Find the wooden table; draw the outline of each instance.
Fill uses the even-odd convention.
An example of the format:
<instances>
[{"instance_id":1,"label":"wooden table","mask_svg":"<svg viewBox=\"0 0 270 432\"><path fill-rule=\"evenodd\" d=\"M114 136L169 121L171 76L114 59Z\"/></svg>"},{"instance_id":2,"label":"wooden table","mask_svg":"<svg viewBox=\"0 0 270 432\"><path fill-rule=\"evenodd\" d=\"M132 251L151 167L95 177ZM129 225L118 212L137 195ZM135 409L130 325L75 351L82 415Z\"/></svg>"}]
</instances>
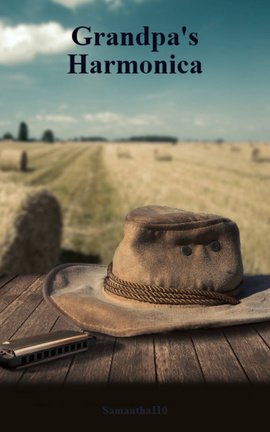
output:
<instances>
[{"instance_id":1,"label":"wooden table","mask_svg":"<svg viewBox=\"0 0 270 432\"><path fill-rule=\"evenodd\" d=\"M131 383L156 384L249 383L270 383L270 322L238 326L228 328L193 331L180 331L156 335L151 335L129 338L99 337L95 346L91 347L88 352L75 355L23 370L11 371L0 368L0 383L17 385L50 383L57 384L118 384ZM77 329L73 325L66 321L43 299L42 292L43 275L33 275L29 276L5 277L0 278L0 341L4 340L64 329Z\"/></svg>"}]
</instances>

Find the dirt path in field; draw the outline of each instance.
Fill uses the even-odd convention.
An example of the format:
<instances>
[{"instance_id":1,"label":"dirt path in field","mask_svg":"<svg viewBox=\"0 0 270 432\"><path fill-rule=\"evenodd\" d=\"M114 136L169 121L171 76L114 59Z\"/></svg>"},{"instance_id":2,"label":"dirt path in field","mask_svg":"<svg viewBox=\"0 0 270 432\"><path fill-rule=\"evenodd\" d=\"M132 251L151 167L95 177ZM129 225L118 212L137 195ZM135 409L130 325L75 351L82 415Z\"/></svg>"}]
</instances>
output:
<instances>
[{"instance_id":1,"label":"dirt path in field","mask_svg":"<svg viewBox=\"0 0 270 432\"><path fill-rule=\"evenodd\" d=\"M119 224L119 209L121 205L118 193L114 185L114 181L104 161L104 150L102 145L88 144L62 144L48 145L28 144L28 151L30 163L30 170L26 173L20 173L16 172L4 173L4 180L36 187L43 187L55 194L61 204L64 222L63 243L64 254L61 258L62 262L68 259L74 261L90 260L108 263L112 257L112 253L118 242L122 224Z\"/></svg>"},{"instance_id":2,"label":"dirt path in field","mask_svg":"<svg viewBox=\"0 0 270 432\"><path fill-rule=\"evenodd\" d=\"M108 263L111 259L113 250L118 242L119 236L119 209L121 206L120 200L112 178L104 162L103 151L103 147L99 146L89 154L85 153L82 155L83 161L78 161L77 168L73 167L73 175L77 170L84 172L84 176L78 175L74 177L73 187L69 188L69 198L68 205L65 212L66 244L71 245L77 250L88 254L99 255L102 262ZM87 165L83 169L83 164Z\"/></svg>"}]
</instances>

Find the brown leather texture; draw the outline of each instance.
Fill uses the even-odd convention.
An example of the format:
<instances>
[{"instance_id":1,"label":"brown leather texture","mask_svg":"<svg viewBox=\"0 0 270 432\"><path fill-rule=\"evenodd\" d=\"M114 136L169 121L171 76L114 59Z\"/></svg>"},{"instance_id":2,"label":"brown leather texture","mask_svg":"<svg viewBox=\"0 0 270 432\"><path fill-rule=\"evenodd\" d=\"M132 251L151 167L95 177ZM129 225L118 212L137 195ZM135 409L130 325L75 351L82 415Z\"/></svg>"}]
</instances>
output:
<instances>
[{"instance_id":1,"label":"brown leather texture","mask_svg":"<svg viewBox=\"0 0 270 432\"><path fill-rule=\"evenodd\" d=\"M186 290L203 289L224 293L237 287L243 278L243 268L241 254L239 232L237 225L231 220L216 215L198 214L168 207L154 206L148 206L133 210L127 217L124 232L124 237L114 253L112 271L117 277L126 281L149 285L159 286L163 288L174 288L178 290ZM183 246L188 246L191 254L187 256L183 254ZM220 250L212 251L213 242L218 242Z\"/></svg>"}]
</instances>

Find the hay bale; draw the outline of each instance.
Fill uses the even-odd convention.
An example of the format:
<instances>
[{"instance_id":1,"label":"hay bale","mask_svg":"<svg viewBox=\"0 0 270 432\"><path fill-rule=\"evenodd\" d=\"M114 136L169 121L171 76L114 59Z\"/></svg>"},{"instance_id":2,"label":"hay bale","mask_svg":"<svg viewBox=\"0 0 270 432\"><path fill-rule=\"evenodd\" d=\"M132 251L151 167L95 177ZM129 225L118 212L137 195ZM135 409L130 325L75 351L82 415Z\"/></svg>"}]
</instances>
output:
<instances>
[{"instance_id":1,"label":"hay bale","mask_svg":"<svg viewBox=\"0 0 270 432\"><path fill-rule=\"evenodd\" d=\"M237 152L241 150L240 147L234 145L230 147L230 150L234 152Z\"/></svg>"},{"instance_id":2,"label":"hay bale","mask_svg":"<svg viewBox=\"0 0 270 432\"><path fill-rule=\"evenodd\" d=\"M131 153L127 150L119 150L118 148L117 153L117 157L119 158L132 159L132 157Z\"/></svg>"},{"instance_id":3,"label":"hay bale","mask_svg":"<svg viewBox=\"0 0 270 432\"><path fill-rule=\"evenodd\" d=\"M251 158L252 162L259 162L261 158L261 153L259 148L255 147L255 149L254 147L251 153Z\"/></svg>"},{"instance_id":4,"label":"hay bale","mask_svg":"<svg viewBox=\"0 0 270 432\"><path fill-rule=\"evenodd\" d=\"M26 188L22 186L7 183L1 185L0 192L0 212L1 216L0 233L0 274L9 273L15 274L36 273L41 273L46 272L57 263L60 252L62 225L61 209L57 200L52 194L45 190Z\"/></svg>"},{"instance_id":5,"label":"hay bale","mask_svg":"<svg viewBox=\"0 0 270 432\"><path fill-rule=\"evenodd\" d=\"M158 155L156 158L157 161L172 161L173 159L174 158L170 155L168 154L164 154L162 155Z\"/></svg>"},{"instance_id":6,"label":"hay bale","mask_svg":"<svg viewBox=\"0 0 270 432\"><path fill-rule=\"evenodd\" d=\"M28 157L27 152L19 149L5 149L7 150L3 150L0 154L0 169L3 170L10 170L23 171L23 172L27 171L28 161Z\"/></svg>"},{"instance_id":7,"label":"hay bale","mask_svg":"<svg viewBox=\"0 0 270 432\"><path fill-rule=\"evenodd\" d=\"M173 156L167 153L161 153L161 155L157 149L156 150L155 148L154 153L155 160L160 161L171 161L173 160Z\"/></svg>"}]
</instances>

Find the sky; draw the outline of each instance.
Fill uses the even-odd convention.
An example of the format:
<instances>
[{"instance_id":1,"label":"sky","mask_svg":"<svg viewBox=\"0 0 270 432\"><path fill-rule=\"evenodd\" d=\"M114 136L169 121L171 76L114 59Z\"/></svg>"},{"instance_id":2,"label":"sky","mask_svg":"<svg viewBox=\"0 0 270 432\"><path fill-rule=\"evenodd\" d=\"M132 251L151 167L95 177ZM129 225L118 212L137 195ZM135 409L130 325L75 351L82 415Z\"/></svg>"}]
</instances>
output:
<instances>
[{"instance_id":1,"label":"sky","mask_svg":"<svg viewBox=\"0 0 270 432\"><path fill-rule=\"evenodd\" d=\"M270 0L8 0L0 0L0 137L8 131L17 136L19 122L27 122L31 136L39 139L45 129L51 128L57 137L64 139L83 136L101 136L114 139L136 135L158 134L175 136L181 139L270 140L270 89L269 85L270 69ZM69 74L69 54L79 54L88 53L88 62L96 60L132 60L141 61L168 60L173 53L177 61L186 60L199 60L202 65L202 74L155 75L151 74L125 75L109 74ZM150 32L177 33L181 35L181 46L170 46L166 44L153 54L149 46L142 47L98 46L76 46L72 39L72 31L79 26L91 27L91 36L95 32L132 32L136 34L142 31L143 26L149 26ZM198 32L199 44L190 47L182 37L181 30L184 25L188 32Z\"/></svg>"}]
</instances>

